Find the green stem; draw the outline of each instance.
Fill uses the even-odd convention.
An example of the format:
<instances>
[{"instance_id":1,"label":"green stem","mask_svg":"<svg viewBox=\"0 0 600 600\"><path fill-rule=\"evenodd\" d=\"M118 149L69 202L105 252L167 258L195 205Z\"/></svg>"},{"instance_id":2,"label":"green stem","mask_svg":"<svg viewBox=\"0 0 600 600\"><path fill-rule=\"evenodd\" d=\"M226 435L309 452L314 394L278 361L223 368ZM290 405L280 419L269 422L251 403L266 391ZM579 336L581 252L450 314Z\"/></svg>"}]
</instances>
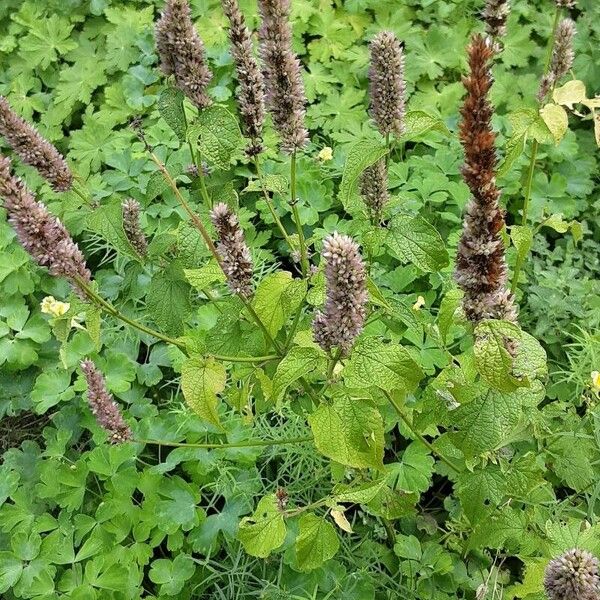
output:
<instances>
[{"instance_id":1,"label":"green stem","mask_svg":"<svg viewBox=\"0 0 600 600\"><path fill-rule=\"evenodd\" d=\"M293 438L275 440L248 440L239 442L227 443L193 443L175 442L156 440L148 440L140 439L134 441L150 445L155 445L171 447L187 447L194 448L221 449L255 447L264 447L280 445L291 445L309 442L313 440L312 436Z\"/></svg>"},{"instance_id":2,"label":"green stem","mask_svg":"<svg viewBox=\"0 0 600 600\"><path fill-rule=\"evenodd\" d=\"M528 213L537 156L539 145L538 141L534 139L531 150L531 155L528 169L524 199L523 203L521 225L526 227L528 218ZM544 70L542 76L545 77L548 71L551 61L552 54L561 13L561 8L557 5L555 12L553 27L546 54ZM527 254L518 256L515 265L511 287L511 292L514 294L517 288L521 271L527 257Z\"/></svg>"},{"instance_id":3,"label":"green stem","mask_svg":"<svg viewBox=\"0 0 600 600\"><path fill-rule=\"evenodd\" d=\"M86 204L89 206L93 205L92 204L91 199L85 196L81 190L75 185L73 185L71 189L74 193L80 197L84 202Z\"/></svg>"},{"instance_id":4,"label":"green stem","mask_svg":"<svg viewBox=\"0 0 600 600\"><path fill-rule=\"evenodd\" d=\"M413 434L435 455L450 468L457 473L462 472L459 468L441 454L421 433L416 430L404 413L401 406L398 403L389 393L384 391L385 395L393 406L401 419Z\"/></svg>"},{"instance_id":5,"label":"green stem","mask_svg":"<svg viewBox=\"0 0 600 600\"><path fill-rule=\"evenodd\" d=\"M164 165L153 152L150 152L150 156L175 194L181 205L192 221L194 225L201 235L209 250L222 269L222 261L207 230L199 217L192 209L179 190L176 183Z\"/></svg>"},{"instance_id":6,"label":"green stem","mask_svg":"<svg viewBox=\"0 0 600 600\"><path fill-rule=\"evenodd\" d=\"M111 315L132 327L142 332L161 340L181 348L185 349L186 347L184 343L178 340L169 337L138 322L124 315L110 303L105 300L99 295L81 278L75 276L74 280L79 288L83 291L88 298L100 308Z\"/></svg>"},{"instance_id":7,"label":"green stem","mask_svg":"<svg viewBox=\"0 0 600 600\"><path fill-rule=\"evenodd\" d=\"M201 174L200 177L200 189L202 197L208 208L212 209L213 207L213 203L211 198L208 193L204 179L205 179L203 174Z\"/></svg>"},{"instance_id":8,"label":"green stem","mask_svg":"<svg viewBox=\"0 0 600 600\"><path fill-rule=\"evenodd\" d=\"M335 367L339 361L341 357L342 352L340 348L338 348L333 358L330 362L328 369L327 376L327 382L329 382L333 377Z\"/></svg>"},{"instance_id":9,"label":"green stem","mask_svg":"<svg viewBox=\"0 0 600 600\"><path fill-rule=\"evenodd\" d=\"M279 217L276 212L275 208L266 188L260 167L258 157L254 157L253 162L255 166L257 177L263 193L264 198L271 215L285 240L292 252L295 248L289 236Z\"/></svg>"},{"instance_id":10,"label":"green stem","mask_svg":"<svg viewBox=\"0 0 600 600\"><path fill-rule=\"evenodd\" d=\"M259 327L262 331L265 337L269 344L273 347L280 357L283 355L283 350L279 343L273 338L260 318L252 306L250 301L241 295L237 295L241 300L255 322Z\"/></svg>"},{"instance_id":11,"label":"green stem","mask_svg":"<svg viewBox=\"0 0 600 600\"><path fill-rule=\"evenodd\" d=\"M296 190L296 153L294 152L291 157L290 168L290 201L294 219L299 239L300 251L300 259L302 272L303 276L306 276L308 272L308 262L306 244L301 221L297 205Z\"/></svg>"},{"instance_id":12,"label":"green stem","mask_svg":"<svg viewBox=\"0 0 600 600\"><path fill-rule=\"evenodd\" d=\"M522 210L521 226L526 227L527 225L529 205L531 196L533 179L534 175L535 167L539 145L536 139L532 145L530 161L528 169L525 192ZM519 279L521 270L524 264L526 257L524 254L519 254L516 261L513 276L511 287L511 291L514 295L518 286Z\"/></svg>"},{"instance_id":13,"label":"green stem","mask_svg":"<svg viewBox=\"0 0 600 600\"><path fill-rule=\"evenodd\" d=\"M300 307L298 309L294 318L290 332L289 332L287 340L285 344L284 351L287 352L292 342L299 324L302 313L302 305L306 297L305 296Z\"/></svg>"}]
</instances>

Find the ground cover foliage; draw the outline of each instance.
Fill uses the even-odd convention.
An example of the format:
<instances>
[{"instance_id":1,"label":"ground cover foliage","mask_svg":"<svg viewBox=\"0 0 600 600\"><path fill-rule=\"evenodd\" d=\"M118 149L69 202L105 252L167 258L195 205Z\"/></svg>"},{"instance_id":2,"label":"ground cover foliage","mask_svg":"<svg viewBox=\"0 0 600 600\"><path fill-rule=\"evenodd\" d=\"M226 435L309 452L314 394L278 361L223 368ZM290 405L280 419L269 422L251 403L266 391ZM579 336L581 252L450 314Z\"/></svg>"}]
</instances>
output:
<instances>
[{"instance_id":1,"label":"ground cover foliage","mask_svg":"<svg viewBox=\"0 0 600 600\"><path fill-rule=\"evenodd\" d=\"M0 229L0 592L2 598L69 599L199 598L511 599L542 600L545 572L556 582L561 564L548 562L573 548L599 555L598 500L600 358L598 125L600 81L600 9L594 0L559 9L575 21L574 64L539 104L537 99L558 9L552 0L514 0L498 54L490 61L494 78L490 94L499 160L497 179L507 225L501 232L519 322L510 313L469 323L453 276L465 209L472 193L460 174L465 155L459 137L470 36L483 30L480 1L293 1L290 21L305 88L308 143L294 156L294 178L270 116L264 129L259 178L240 127L237 79L227 34L229 23L219 2L190 2L212 75L209 106L199 109L177 89L177 70L168 79L159 69L154 30L164 3L108 0L5 0L0 6L0 94L65 155L76 180L69 191L59 192L12 152L3 136L0 152L12 158L12 169L75 237L94 279L73 285L34 264L2 212ZM407 105L402 135L385 140L369 115L369 41L386 29L404 42ZM97 367L125 419L118 440L95 420L89 404L103 395L102 381L84 374ZM363 170L387 162L389 201L368 211L359 192ZM336 237L354 278L330 304L335 285L325 269L334 232L352 237L359 249ZM234 267L250 258L251 268L221 272L229 226L233 231ZM357 309L341 346L337 305ZM240 3L251 30L261 25L255 2ZM209 211L222 201L240 221L220 221ZM335 327L313 333L318 312ZM350 330L365 309L365 324L357 338ZM212 256L196 221L218 246ZM526 223L522 221L524 196L529 197Z\"/></svg>"}]
</instances>

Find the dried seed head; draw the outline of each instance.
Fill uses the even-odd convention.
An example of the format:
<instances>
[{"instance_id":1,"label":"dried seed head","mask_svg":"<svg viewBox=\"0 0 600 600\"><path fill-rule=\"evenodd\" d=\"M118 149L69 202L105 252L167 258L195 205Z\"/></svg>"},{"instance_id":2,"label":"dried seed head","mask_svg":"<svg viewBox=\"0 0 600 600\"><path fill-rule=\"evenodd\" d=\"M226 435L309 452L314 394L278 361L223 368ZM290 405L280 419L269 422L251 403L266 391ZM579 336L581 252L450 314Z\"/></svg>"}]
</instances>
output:
<instances>
[{"instance_id":1,"label":"dried seed head","mask_svg":"<svg viewBox=\"0 0 600 600\"><path fill-rule=\"evenodd\" d=\"M549 600L598 600L600 596L600 586L599 563L598 559L588 552L580 549L571 549L560 556L551 560L546 569L544 580L544 587Z\"/></svg>"},{"instance_id":2,"label":"dried seed head","mask_svg":"<svg viewBox=\"0 0 600 600\"><path fill-rule=\"evenodd\" d=\"M231 44L231 52L235 63L239 89L238 101L245 134L251 140L245 152L251 157L255 156L262 151L262 131L265 113L264 102L264 82L262 73L254 56L252 40L243 15L238 6L237 0L222 0L223 9L230 22L229 36Z\"/></svg>"},{"instance_id":3,"label":"dried seed head","mask_svg":"<svg viewBox=\"0 0 600 600\"><path fill-rule=\"evenodd\" d=\"M486 0L485 7L481 14L483 20L486 26L486 33L493 39L495 43L498 43L500 38L506 37L506 26L510 11L510 4L509 0Z\"/></svg>"},{"instance_id":4,"label":"dried seed head","mask_svg":"<svg viewBox=\"0 0 600 600\"><path fill-rule=\"evenodd\" d=\"M366 287L366 270L356 242L348 236L335 232L324 240L322 255L325 261L326 293L326 301L323 311L317 311L313 323L313 332L315 340L326 352L337 346L344 356L350 352L356 337L362 332L365 316L365 307L368 297Z\"/></svg>"},{"instance_id":5,"label":"dried seed head","mask_svg":"<svg viewBox=\"0 0 600 600\"><path fill-rule=\"evenodd\" d=\"M559 22L557 27L550 66L548 73L543 77L537 97L540 102L543 101L546 96L550 91L571 68L574 60L573 41L576 31L574 22L570 19L564 19Z\"/></svg>"},{"instance_id":6,"label":"dried seed head","mask_svg":"<svg viewBox=\"0 0 600 600\"><path fill-rule=\"evenodd\" d=\"M468 92L461 111L460 137L465 153L465 162L462 169L463 177L472 194L464 216L463 231L458 247L455 279L464 292L463 308L467 318L473 322L491 318L516 321L516 311L512 296L507 288L507 271L503 245L500 233L504 225L504 215L499 206L500 191L496 185L496 168L495 135L491 126L493 109L487 97L493 82L488 64L495 53L490 44L480 35L475 35L468 47L470 74L462 80Z\"/></svg>"},{"instance_id":7,"label":"dried seed head","mask_svg":"<svg viewBox=\"0 0 600 600\"><path fill-rule=\"evenodd\" d=\"M204 45L198 34L192 21L190 8L187 0L167 0L161 16L155 27L156 46L161 63L160 68L166 76L174 75L177 87L200 109L205 108L211 104L211 100L206 93L207 87L212 78L212 74L206 63Z\"/></svg>"},{"instance_id":8,"label":"dried seed head","mask_svg":"<svg viewBox=\"0 0 600 600\"><path fill-rule=\"evenodd\" d=\"M38 264L49 269L51 275L69 277L75 290L84 298L83 293L72 280L79 277L88 284L91 280L91 275L85 264L85 260L80 250L58 218L51 214L44 204L37 201L21 180L11 174L11 160L0 155L0 195L4 200L4 207L8 214L8 220L17 234L19 242Z\"/></svg>"},{"instance_id":9,"label":"dried seed head","mask_svg":"<svg viewBox=\"0 0 600 600\"><path fill-rule=\"evenodd\" d=\"M22 119L14 112L5 97L0 96L0 133L23 162L35 168L43 178L47 180L55 191L65 192L71 188L73 180L73 176L64 158L54 146L37 132L34 127Z\"/></svg>"},{"instance_id":10,"label":"dried seed head","mask_svg":"<svg viewBox=\"0 0 600 600\"><path fill-rule=\"evenodd\" d=\"M288 20L290 8L289 0L259 0L259 6L262 22L259 32L260 48L265 84L267 107L272 116L274 125L281 138L281 147L284 152L291 154L305 147L308 141L308 132L304 124L306 99L300 68L300 61L292 50L292 34Z\"/></svg>"},{"instance_id":11,"label":"dried seed head","mask_svg":"<svg viewBox=\"0 0 600 600\"><path fill-rule=\"evenodd\" d=\"M129 198L122 204L123 218L123 228L129 241L136 251L142 257L146 257L148 244L145 236L142 230L140 222L140 214L141 206L135 199Z\"/></svg>"},{"instance_id":12,"label":"dried seed head","mask_svg":"<svg viewBox=\"0 0 600 600\"><path fill-rule=\"evenodd\" d=\"M391 134L400 135L404 132L405 99L404 60L402 45L393 33L388 31L383 31L376 35L370 44L371 60L369 73L371 113L379 131L383 135Z\"/></svg>"},{"instance_id":13,"label":"dried seed head","mask_svg":"<svg viewBox=\"0 0 600 600\"><path fill-rule=\"evenodd\" d=\"M382 211L389 198L387 187L388 181L388 174L385 159L381 159L374 164L366 169L361 176L360 181L360 193L363 199L373 216L374 222L380 222Z\"/></svg>"},{"instance_id":14,"label":"dried seed head","mask_svg":"<svg viewBox=\"0 0 600 600\"><path fill-rule=\"evenodd\" d=\"M555 0L558 7L565 8L574 8L576 4L576 0Z\"/></svg>"},{"instance_id":15,"label":"dried seed head","mask_svg":"<svg viewBox=\"0 0 600 600\"><path fill-rule=\"evenodd\" d=\"M119 408L112 396L107 390L104 378L102 374L91 360L87 359L79 363L86 380L88 389L87 398L90 408L98 423L109 435L110 442L114 444L122 443L131 440L133 436L130 428L124 420Z\"/></svg>"},{"instance_id":16,"label":"dried seed head","mask_svg":"<svg viewBox=\"0 0 600 600\"><path fill-rule=\"evenodd\" d=\"M230 290L235 294L248 298L252 293L252 282L253 266L251 256L237 217L226 203L218 203L211 212L211 219L219 238L217 246L217 250L222 262L222 266L226 276Z\"/></svg>"}]
</instances>

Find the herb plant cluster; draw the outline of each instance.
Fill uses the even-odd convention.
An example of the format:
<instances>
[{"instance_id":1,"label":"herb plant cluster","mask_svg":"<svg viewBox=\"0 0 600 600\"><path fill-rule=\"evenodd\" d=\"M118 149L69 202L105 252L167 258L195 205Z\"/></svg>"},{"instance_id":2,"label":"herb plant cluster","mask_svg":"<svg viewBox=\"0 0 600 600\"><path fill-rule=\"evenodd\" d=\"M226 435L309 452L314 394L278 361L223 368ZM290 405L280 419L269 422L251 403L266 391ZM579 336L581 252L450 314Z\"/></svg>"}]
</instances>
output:
<instances>
[{"instance_id":1,"label":"herb plant cluster","mask_svg":"<svg viewBox=\"0 0 600 600\"><path fill-rule=\"evenodd\" d=\"M97 600L235 598L596 600L600 598L598 500L600 366L598 180L600 129L600 9L594 0L431 0L318 2L310 0L207 1L5 0L0 8L0 446L0 595L4 598Z\"/></svg>"}]
</instances>

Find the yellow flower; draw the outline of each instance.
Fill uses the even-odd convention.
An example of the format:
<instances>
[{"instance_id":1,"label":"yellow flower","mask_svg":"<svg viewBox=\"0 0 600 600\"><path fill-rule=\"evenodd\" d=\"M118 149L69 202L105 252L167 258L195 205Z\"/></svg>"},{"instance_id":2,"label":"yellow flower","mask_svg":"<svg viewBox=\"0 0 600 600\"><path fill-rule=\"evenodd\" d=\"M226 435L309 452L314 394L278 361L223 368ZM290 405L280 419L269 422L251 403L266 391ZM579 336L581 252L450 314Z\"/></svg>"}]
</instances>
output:
<instances>
[{"instance_id":1,"label":"yellow flower","mask_svg":"<svg viewBox=\"0 0 600 600\"><path fill-rule=\"evenodd\" d=\"M333 156L333 152L331 147L324 147L318 154L318 158L322 161L328 161L332 160Z\"/></svg>"},{"instance_id":2,"label":"yellow flower","mask_svg":"<svg viewBox=\"0 0 600 600\"><path fill-rule=\"evenodd\" d=\"M426 302L423 296L418 296L417 300L414 304L412 308L416 311L420 310L425 304Z\"/></svg>"},{"instance_id":3,"label":"yellow flower","mask_svg":"<svg viewBox=\"0 0 600 600\"><path fill-rule=\"evenodd\" d=\"M592 387L595 392L599 392L600 394L600 372L598 371L593 371L591 374Z\"/></svg>"},{"instance_id":4,"label":"yellow flower","mask_svg":"<svg viewBox=\"0 0 600 600\"><path fill-rule=\"evenodd\" d=\"M42 301L40 305L42 313L48 314L54 317L60 317L67 313L70 308L70 304L64 302L58 301L52 296L46 296Z\"/></svg>"}]
</instances>

